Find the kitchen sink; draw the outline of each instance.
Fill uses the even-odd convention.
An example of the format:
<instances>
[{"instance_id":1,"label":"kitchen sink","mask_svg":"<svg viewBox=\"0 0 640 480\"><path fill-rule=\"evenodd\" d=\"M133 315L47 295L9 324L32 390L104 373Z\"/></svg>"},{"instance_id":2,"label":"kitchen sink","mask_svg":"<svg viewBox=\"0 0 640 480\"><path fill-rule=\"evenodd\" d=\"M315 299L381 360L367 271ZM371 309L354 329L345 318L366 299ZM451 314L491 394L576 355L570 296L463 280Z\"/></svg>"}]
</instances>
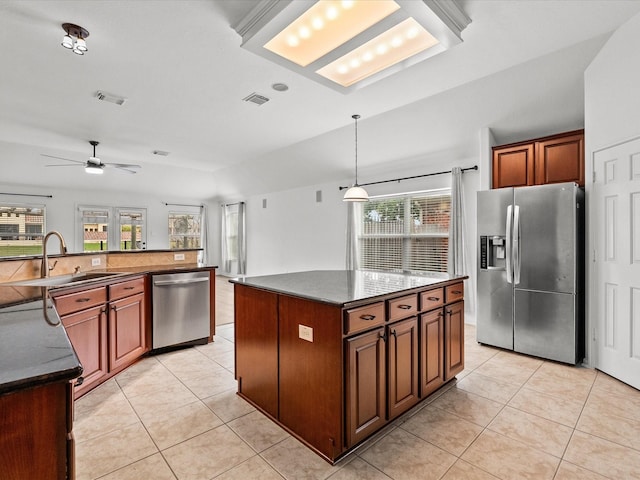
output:
<instances>
[{"instance_id":1,"label":"kitchen sink","mask_svg":"<svg viewBox=\"0 0 640 480\"><path fill-rule=\"evenodd\" d=\"M36 287L61 286L102 279L103 278L123 275L123 273L117 272L85 272L83 273L71 274L48 277L49 278L39 278L17 281L13 281L2 283L0 285L13 286L32 286Z\"/></svg>"}]
</instances>

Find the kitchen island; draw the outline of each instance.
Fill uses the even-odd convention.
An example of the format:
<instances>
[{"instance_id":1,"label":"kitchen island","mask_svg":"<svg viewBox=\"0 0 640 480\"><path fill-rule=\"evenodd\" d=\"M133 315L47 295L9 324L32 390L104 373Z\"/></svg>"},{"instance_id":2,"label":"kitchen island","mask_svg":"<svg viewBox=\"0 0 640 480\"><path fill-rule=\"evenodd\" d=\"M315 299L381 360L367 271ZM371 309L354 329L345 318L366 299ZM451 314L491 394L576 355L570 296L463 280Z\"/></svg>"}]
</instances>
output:
<instances>
[{"instance_id":1,"label":"kitchen island","mask_svg":"<svg viewBox=\"0 0 640 480\"><path fill-rule=\"evenodd\" d=\"M453 277L439 273L409 274L359 270L355 271L314 271L234 279L235 321L235 370L239 394L329 462L334 463L355 449L374 433L439 389L464 368L464 326L463 277Z\"/></svg>"}]
</instances>

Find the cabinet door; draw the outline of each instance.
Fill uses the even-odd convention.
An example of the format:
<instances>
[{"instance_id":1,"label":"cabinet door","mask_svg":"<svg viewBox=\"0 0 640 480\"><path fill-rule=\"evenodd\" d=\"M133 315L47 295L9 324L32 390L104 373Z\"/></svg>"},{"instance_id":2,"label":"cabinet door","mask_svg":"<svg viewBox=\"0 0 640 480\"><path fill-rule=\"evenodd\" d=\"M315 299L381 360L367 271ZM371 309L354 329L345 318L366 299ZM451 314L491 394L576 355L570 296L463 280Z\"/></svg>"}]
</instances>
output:
<instances>
[{"instance_id":1,"label":"cabinet door","mask_svg":"<svg viewBox=\"0 0 640 480\"><path fill-rule=\"evenodd\" d=\"M418 317L413 317L393 324L387 327L388 331L388 397L389 419L394 418L404 412L417 403L419 398L418 385Z\"/></svg>"},{"instance_id":2,"label":"cabinet door","mask_svg":"<svg viewBox=\"0 0 640 480\"><path fill-rule=\"evenodd\" d=\"M568 182L575 182L584 187L584 177L585 173L584 162L584 134L574 134L558 138L537 142L536 143L535 176L535 184L544 184Z\"/></svg>"},{"instance_id":3,"label":"cabinet door","mask_svg":"<svg viewBox=\"0 0 640 480\"><path fill-rule=\"evenodd\" d=\"M534 143L507 147L496 147L493 151L492 174L492 187L495 188L527 186L534 184Z\"/></svg>"},{"instance_id":4,"label":"cabinet door","mask_svg":"<svg viewBox=\"0 0 640 480\"><path fill-rule=\"evenodd\" d=\"M107 327L105 309L104 305L60 317L73 347L83 367L82 380L80 385L76 384L75 393L76 398L92 388L108 373L107 340Z\"/></svg>"},{"instance_id":5,"label":"cabinet door","mask_svg":"<svg viewBox=\"0 0 640 480\"><path fill-rule=\"evenodd\" d=\"M444 383L444 310L442 308L428 312L420 316L420 381L421 397L426 397L438 388Z\"/></svg>"},{"instance_id":6,"label":"cabinet door","mask_svg":"<svg viewBox=\"0 0 640 480\"><path fill-rule=\"evenodd\" d=\"M111 371L123 368L142 355L146 350L145 319L145 307L144 294L141 293L110 303L109 308L109 367Z\"/></svg>"},{"instance_id":7,"label":"cabinet door","mask_svg":"<svg viewBox=\"0 0 640 480\"><path fill-rule=\"evenodd\" d=\"M385 424L386 394L386 347L383 327L346 340L347 360L346 422L347 430L347 447L351 447L366 438Z\"/></svg>"},{"instance_id":8,"label":"cabinet door","mask_svg":"<svg viewBox=\"0 0 640 480\"><path fill-rule=\"evenodd\" d=\"M448 380L464 369L464 302L458 302L445 307L445 380Z\"/></svg>"}]
</instances>

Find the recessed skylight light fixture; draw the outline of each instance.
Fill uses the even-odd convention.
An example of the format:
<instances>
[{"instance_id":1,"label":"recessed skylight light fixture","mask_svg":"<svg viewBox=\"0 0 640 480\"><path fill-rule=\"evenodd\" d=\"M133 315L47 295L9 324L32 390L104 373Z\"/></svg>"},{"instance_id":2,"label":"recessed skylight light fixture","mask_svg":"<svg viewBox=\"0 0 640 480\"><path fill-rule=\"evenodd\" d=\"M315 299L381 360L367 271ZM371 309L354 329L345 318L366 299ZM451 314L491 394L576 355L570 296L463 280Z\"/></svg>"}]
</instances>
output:
<instances>
[{"instance_id":1,"label":"recessed skylight light fixture","mask_svg":"<svg viewBox=\"0 0 640 480\"><path fill-rule=\"evenodd\" d=\"M461 33L471 21L453 0L331 0L283 2L260 0L251 12L233 28L242 36L242 47L334 89L344 93L374 82L461 43Z\"/></svg>"}]
</instances>

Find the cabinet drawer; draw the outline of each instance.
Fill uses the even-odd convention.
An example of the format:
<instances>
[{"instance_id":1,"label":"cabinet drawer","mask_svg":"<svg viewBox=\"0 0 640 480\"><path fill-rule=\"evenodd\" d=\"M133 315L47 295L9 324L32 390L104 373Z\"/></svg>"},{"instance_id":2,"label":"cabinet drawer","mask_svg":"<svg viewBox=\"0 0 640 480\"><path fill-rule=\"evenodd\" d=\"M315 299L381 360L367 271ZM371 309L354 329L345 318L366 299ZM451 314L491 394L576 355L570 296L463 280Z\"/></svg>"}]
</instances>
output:
<instances>
[{"instance_id":1,"label":"cabinet drawer","mask_svg":"<svg viewBox=\"0 0 640 480\"><path fill-rule=\"evenodd\" d=\"M144 292L144 283L145 285L144 277L140 277L134 279L119 283L110 285L108 286L109 290L109 300L115 300L127 297L131 295Z\"/></svg>"},{"instance_id":2,"label":"cabinet drawer","mask_svg":"<svg viewBox=\"0 0 640 480\"><path fill-rule=\"evenodd\" d=\"M444 288L440 288L436 289L430 290L420 293L420 306L422 311L427 311L440 306L444 304L445 295Z\"/></svg>"},{"instance_id":3,"label":"cabinet drawer","mask_svg":"<svg viewBox=\"0 0 640 480\"><path fill-rule=\"evenodd\" d=\"M55 297L55 305L59 316L63 316L72 313L100 305L106 303L107 299L107 292L106 287L99 287L78 292Z\"/></svg>"},{"instance_id":4,"label":"cabinet drawer","mask_svg":"<svg viewBox=\"0 0 640 480\"><path fill-rule=\"evenodd\" d=\"M393 321L409 317L415 315L418 310L418 294L414 294L388 300L388 311L389 321Z\"/></svg>"},{"instance_id":5,"label":"cabinet drawer","mask_svg":"<svg viewBox=\"0 0 640 480\"><path fill-rule=\"evenodd\" d=\"M449 303L464 299L463 298L464 294L464 290L463 283L456 283L458 284L451 285L446 287L446 302Z\"/></svg>"},{"instance_id":6,"label":"cabinet drawer","mask_svg":"<svg viewBox=\"0 0 640 480\"><path fill-rule=\"evenodd\" d=\"M353 309L347 311L346 315L345 334L348 335L381 325L383 325L385 321L384 302L379 302L377 303Z\"/></svg>"}]
</instances>

